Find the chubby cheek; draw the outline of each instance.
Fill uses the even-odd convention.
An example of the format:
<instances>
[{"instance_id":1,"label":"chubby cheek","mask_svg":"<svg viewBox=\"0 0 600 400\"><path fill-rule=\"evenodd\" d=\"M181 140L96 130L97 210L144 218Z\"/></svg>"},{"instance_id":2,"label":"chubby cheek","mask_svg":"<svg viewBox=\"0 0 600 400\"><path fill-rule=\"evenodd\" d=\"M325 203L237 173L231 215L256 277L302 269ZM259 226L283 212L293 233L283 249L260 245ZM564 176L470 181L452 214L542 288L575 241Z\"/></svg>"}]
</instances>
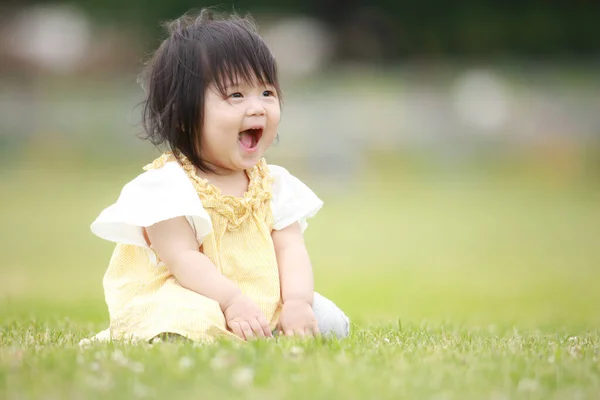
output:
<instances>
[{"instance_id":1,"label":"chubby cheek","mask_svg":"<svg viewBox=\"0 0 600 400\"><path fill-rule=\"evenodd\" d=\"M269 135L274 139L278 131L278 126L280 122L281 117L281 113L279 108L276 109L278 110L274 110L268 114L268 127Z\"/></svg>"},{"instance_id":2,"label":"chubby cheek","mask_svg":"<svg viewBox=\"0 0 600 400\"><path fill-rule=\"evenodd\" d=\"M273 108L268 111L268 117L270 121L269 122L277 124L280 122L281 116L281 108L278 104L273 106Z\"/></svg>"},{"instance_id":3,"label":"chubby cheek","mask_svg":"<svg viewBox=\"0 0 600 400\"><path fill-rule=\"evenodd\" d=\"M223 151L223 148L227 146L227 135L223 135L223 127L218 124L211 124L207 122L204 126L202 134L202 153L203 157L210 159L216 157L219 153Z\"/></svg>"},{"instance_id":4,"label":"chubby cheek","mask_svg":"<svg viewBox=\"0 0 600 400\"><path fill-rule=\"evenodd\" d=\"M236 115L223 115L213 116L213 118L206 120L206 130L204 131L213 143L225 143L230 142L235 139L236 141L239 132L240 120Z\"/></svg>"}]
</instances>

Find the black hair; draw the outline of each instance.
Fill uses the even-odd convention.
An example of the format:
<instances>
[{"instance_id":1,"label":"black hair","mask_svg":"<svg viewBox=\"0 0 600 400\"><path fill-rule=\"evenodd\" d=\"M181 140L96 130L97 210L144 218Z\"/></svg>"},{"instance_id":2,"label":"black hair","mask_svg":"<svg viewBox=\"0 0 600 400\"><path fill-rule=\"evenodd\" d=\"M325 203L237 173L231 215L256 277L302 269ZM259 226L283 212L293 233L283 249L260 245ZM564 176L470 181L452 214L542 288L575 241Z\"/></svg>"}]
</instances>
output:
<instances>
[{"instance_id":1,"label":"black hair","mask_svg":"<svg viewBox=\"0 0 600 400\"><path fill-rule=\"evenodd\" d=\"M204 9L196 16L186 15L165 24L168 35L151 58L142 76L147 86L147 96L142 105L142 124L145 131L143 137L150 140L156 146L166 144L176 157L183 155L202 171L209 172L210 168L201 158L202 139L201 130L204 118L205 90L213 83L221 94L226 98L226 85L230 83L237 84L240 79L246 82L272 85L280 95L276 62L273 55L257 32L256 25L250 16L240 17L234 14L218 19L210 9Z\"/></svg>"}]
</instances>

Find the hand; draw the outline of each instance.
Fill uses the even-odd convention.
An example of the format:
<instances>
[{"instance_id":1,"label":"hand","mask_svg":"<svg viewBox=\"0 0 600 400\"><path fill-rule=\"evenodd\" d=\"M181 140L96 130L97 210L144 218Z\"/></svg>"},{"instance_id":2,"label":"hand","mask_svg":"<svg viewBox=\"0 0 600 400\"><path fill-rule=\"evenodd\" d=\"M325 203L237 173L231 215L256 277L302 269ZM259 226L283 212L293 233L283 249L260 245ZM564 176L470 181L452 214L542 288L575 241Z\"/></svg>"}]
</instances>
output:
<instances>
[{"instance_id":1,"label":"hand","mask_svg":"<svg viewBox=\"0 0 600 400\"><path fill-rule=\"evenodd\" d=\"M251 299L241 293L233 299L223 311L227 325L235 335L244 340L249 340L253 338L260 338L271 337L272 335L269 325L264 315L258 306Z\"/></svg>"},{"instance_id":2,"label":"hand","mask_svg":"<svg viewBox=\"0 0 600 400\"><path fill-rule=\"evenodd\" d=\"M283 305L278 330L288 336L315 336L319 335L319 331L317 322L311 304L303 300L287 300Z\"/></svg>"}]
</instances>

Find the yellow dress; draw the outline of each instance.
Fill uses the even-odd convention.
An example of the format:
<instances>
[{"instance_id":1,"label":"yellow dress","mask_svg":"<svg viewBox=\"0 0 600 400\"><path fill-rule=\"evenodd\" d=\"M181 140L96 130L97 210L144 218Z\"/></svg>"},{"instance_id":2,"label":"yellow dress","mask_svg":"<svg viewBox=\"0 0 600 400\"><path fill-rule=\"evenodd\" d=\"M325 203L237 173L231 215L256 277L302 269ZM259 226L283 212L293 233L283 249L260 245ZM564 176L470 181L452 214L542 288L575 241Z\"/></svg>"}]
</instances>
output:
<instances>
[{"instance_id":1,"label":"yellow dress","mask_svg":"<svg viewBox=\"0 0 600 400\"><path fill-rule=\"evenodd\" d=\"M219 189L198 176L193 165L184 158L182 164L177 164L186 174L210 219L212 229L199 240L199 249L211 259L221 273L238 285L242 292L258 304L269 322L272 329L276 326L281 308L280 284L276 256L271 236L274 220L271 208L271 187L273 180L264 159L248 172L249 184L247 192L240 198L222 195ZM158 260L153 250L142 245L121 242L116 245L103 281L110 318L110 338L115 339L128 339L149 340L162 333L175 333L197 341L209 341L222 337L236 338L227 328L224 317L217 302L181 286L165 265ZM166 153L144 168L149 171L165 168L166 163L177 162L171 153Z\"/></svg>"}]
</instances>

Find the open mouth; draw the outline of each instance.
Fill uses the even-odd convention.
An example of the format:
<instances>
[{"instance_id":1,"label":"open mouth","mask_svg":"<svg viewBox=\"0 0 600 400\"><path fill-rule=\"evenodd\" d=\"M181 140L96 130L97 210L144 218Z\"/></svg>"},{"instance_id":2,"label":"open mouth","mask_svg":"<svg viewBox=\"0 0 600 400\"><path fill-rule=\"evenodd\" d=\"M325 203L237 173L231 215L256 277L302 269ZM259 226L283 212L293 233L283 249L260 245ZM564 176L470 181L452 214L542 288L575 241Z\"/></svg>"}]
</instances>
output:
<instances>
[{"instance_id":1,"label":"open mouth","mask_svg":"<svg viewBox=\"0 0 600 400\"><path fill-rule=\"evenodd\" d=\"M263 132L263 128L259 127L260 128L253 128L245 130L239 133L238 140L242 146L247 150L255 150L262 136Z\"/></svg>"}]
</instances>

